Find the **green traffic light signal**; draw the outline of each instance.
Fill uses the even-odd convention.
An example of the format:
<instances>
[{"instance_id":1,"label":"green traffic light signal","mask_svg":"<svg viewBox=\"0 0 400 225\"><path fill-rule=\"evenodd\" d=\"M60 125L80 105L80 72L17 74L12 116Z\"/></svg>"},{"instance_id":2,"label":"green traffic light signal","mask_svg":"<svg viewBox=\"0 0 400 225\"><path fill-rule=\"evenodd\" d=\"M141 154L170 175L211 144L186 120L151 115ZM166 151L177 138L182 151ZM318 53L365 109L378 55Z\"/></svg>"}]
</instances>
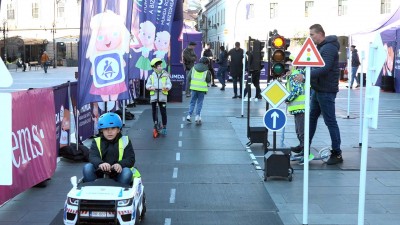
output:
<instances>
[{"instance_id":1,"label":"green traffic light signal","mask_svg":"<svg viewBox=\"0 0 400 225\"><path fill-rule=\"evenodd\" d=\"M285 66L281 63L275 63L272 67L272 72L275 76L276 73L276 75L280 75L283 74L285 70Z\"/></svg>"}]
</instances>

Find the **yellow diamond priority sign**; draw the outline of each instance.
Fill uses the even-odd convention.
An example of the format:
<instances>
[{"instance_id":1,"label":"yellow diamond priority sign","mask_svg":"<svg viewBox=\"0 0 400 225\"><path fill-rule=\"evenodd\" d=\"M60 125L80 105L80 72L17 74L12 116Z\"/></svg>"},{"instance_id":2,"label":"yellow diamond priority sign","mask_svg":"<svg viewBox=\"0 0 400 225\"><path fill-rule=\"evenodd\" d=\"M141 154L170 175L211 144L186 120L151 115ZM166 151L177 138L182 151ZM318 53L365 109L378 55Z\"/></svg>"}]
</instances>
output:
<instances>
[{"instance_id":1,"label":"yellow diamond priority sign","mask_svg":"<svg viewBox=\"0 0 400 225\"><path fill-rule=\"evenodd\" d=\"M264 89L261 93L262 97L274 108L278 107L289 95L289 93L286 89L279 81L275 80L269 84L266 89Z\"/></svg>"}]
</instances>

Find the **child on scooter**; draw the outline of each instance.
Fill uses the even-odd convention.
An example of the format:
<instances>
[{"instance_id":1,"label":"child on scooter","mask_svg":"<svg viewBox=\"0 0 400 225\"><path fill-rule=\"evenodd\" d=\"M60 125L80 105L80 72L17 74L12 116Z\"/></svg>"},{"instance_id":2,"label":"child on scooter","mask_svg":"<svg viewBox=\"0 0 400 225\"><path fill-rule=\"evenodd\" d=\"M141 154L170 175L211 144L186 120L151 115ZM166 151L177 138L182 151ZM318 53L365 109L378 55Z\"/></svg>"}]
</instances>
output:
<instances>
[{"instance_id":1,"label":"child on scooter","mask_svg":"<svg viewBox=\"0 0 400 225\"><path fill-rule=\"evenodd\" d=\"M131 142L128 137L121 134L122 122L117 113L109 112L100 116L98 120L98 128L100 132L100 137L95 138L92 143L89 154L89 163L84 166L83 171L83 182L90 182L100 177L105 173L111 174L111 178L121 183L129 185L132 181L133 172L131 170L135 163L135 154Z\"/></svg>"},{"instance_id":2,"label":"child on scooter","mask_svg":"<svg viewBox=\"0 0 400 225\"><path fill-rule=\"evenodd\" d=\"M153 134L154 138L158 137L158 122L159 124L157 113L158 115L157 108L157 103L160 109L162 120L162 127L161 134L166 135L167 133L166 127L167 125L167 112L166 108L168 92L171 89L172 85L168 72L162 69L162 60L158 58L155 58L151 60L150 64L154 71L148 78L146 84L146 89L150 91L150 101L152 105L152 116L154 125Z\"/></svg>"}]
</instances>

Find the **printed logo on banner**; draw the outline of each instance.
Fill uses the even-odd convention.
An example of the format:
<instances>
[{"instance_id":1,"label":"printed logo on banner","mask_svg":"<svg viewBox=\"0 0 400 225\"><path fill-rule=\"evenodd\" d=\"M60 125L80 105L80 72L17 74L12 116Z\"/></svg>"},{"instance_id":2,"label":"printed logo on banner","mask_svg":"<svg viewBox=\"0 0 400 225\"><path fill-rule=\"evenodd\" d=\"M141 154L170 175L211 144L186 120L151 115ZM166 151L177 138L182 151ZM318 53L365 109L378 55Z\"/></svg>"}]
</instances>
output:
<instances>
[{"instance_id":1,"label":"printed logo on banner","mask_svg":"<svg viewBox=\"0 0 400 225\"><path fill-rule=\"evenodd\" d=\"M98 88L108 86L119 83L125 81L125 74L122 68L121 63L123 59L121 55L115 52L114 53L110 53L96 56L94 62L95 71L94 78L94 86Z\"/></svg>"}]
</instances>

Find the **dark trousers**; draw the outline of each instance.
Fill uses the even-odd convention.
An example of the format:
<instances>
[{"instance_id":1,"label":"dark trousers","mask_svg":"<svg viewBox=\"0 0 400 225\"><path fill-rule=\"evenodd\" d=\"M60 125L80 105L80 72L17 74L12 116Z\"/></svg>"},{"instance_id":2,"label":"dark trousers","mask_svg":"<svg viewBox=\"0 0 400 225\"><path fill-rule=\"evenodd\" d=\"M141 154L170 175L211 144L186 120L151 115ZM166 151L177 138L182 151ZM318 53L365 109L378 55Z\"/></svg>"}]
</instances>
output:
<instances>
[{"instance_id":1,"label":"dark trousers","mask_svg":"<svg viewBox=\"0 0 400 225\"><path fill-rule=\"evenodd\" d=\"M341 150L340 148L341 142L340 131L337 122L335 112L335 100L337 93L335 92L330 93L322 92L318 92L313 90L311 95L310 108L310 128L309 132L310 136L310 144L315 133L317 126L318 121L318 117L322 114L325 124L328 128L330 135L332 146L332 150L334 150L337 154L341 154Z\"/></svg>"},{"instance_id":2,"label":"dark trousers","mask_svg":"<svg viewBox=\"0 0 400 225\"><path fill-rule=\"evenodd\" d=\"M252 82L253 84L256 89L256 93L255 97L257 98L261 98L260 80L260 71L254 71L256 72L252 72ZM247 84L244 91L244 95L245 97L248 91L247 88ZM251 90L250 91L250 96L248 97L251 97Z\"/></svg>"},{"instance_id":3,"label":"dark trousers","mask_svg":"<svg viewBox=\"0 0 400 225\"><path fill-rule=\"evenodd\" d=\"M157 102L152 102L152 114L154 125L156 125L158 124L158 120L157 103L158 103L159 108L161 113L162 121L163 128L164 127L166 127L167 123L167 115L166 106L166 102Z\"/></svg>"},{"instance_id":4,"label":"dark trousers","mask_svg":"<svg viewBox=\"0 0 400 225\"><path fill-rule=\"evenodd\" d=\"M242 74L231 74L233 83L233 86L234 96L240 96L241 96L242 90ZM237 82L239 82L240 87L240 91L239 95L237 93L238 89L237 86Z\"/></svg>"},{"instance_id":5,"label":"dark trousers","mask_svg":"<svg viewBox=\"0 0 400 225\"><path fill-rule=\"evenodd\" d=\"M211 74L211 82L213 86L215 84L214 80L216 77L215 76L215 72L213 67L211 63L210 62L209 69L209 70Z\"/></svg>"}]
</instances>

